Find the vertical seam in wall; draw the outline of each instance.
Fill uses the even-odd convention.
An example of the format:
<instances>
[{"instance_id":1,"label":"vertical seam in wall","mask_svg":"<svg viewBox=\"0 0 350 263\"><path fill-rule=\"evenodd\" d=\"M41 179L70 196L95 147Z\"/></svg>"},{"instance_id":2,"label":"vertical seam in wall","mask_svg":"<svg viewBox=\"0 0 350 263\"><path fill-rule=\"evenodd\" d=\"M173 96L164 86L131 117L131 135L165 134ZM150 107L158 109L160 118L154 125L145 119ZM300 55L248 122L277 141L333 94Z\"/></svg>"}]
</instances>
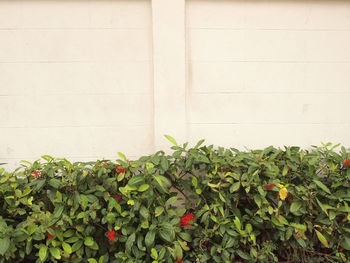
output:
<instances>
[{"instance_id":1,"label":"vertical seam in wall","mask_svg":"<svg viewBox=\"0 0 350 263\"><path fill-rule=\"evenodd\" d=\"M190 140L189 139L190 128L189 124L190 120L189 118L190 98L190 77L191 71L190 73L189 54L189 31L187 27L188 12L187 11L188 0L184 0L184 35L185 33L184 40L185 40L184 47L185 48L184 53L185 73L184 71L185 77L185 122L186 120L185 126L186 134L185 132L186 141Z\"/></svg>"},{"instance_id":2,"label":"vertical seam in wall","mask_svg":"<svg viewBox=\"0 0 350 263\"><path fill-rule=\"evenodd\" d=\"M152 57L150 61L151 72L152 76L151 81L151 87L152 97L151 95L152 104L151 102L152 107L151 111L152 119L152 139L151 137L152 143L151 141L152 147L151 152L155 152L155 147L156 149L155 142L155 116L155 82L154 80L155 76L155 72L154 53L155 55L154 49L155 51L154 42L154 19L153 4L153 0L150 0L151 8L151 37Z\"/></svg>"}]
</instances>

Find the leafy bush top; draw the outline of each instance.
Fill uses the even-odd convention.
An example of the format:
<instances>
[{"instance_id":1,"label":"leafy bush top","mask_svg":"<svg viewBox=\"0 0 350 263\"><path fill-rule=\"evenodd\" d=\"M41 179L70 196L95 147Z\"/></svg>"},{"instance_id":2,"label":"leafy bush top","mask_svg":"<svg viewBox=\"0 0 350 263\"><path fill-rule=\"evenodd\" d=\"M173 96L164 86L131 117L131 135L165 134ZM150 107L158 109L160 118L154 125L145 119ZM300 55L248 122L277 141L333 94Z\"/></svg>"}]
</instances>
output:
<instances>
[{"instance_id":1,"label":"leafy bush top","mask_svg":"<svg viewBox=\"0 0 350 263\"><path fill-rule=\"evenodd\" d=\"M46 155L42 157L44 161L26 162L12 174L0 168L0 262L154 262L276 262L280 261L299 262L346 262L350 256L350 175L349 152L343 146L338 153L330 144L304 151L297 147L287 147L283 150L270 147L263 150L242 151L232 148L228 149L202 145L202 140L192 149L186 144L179 146L173 138L168 137L174 144L171 155L161 151L134 161L128 160L122 153L116 162L108 160L72 163L65 159L56 159Z\"/></svg>"}]
</instances>

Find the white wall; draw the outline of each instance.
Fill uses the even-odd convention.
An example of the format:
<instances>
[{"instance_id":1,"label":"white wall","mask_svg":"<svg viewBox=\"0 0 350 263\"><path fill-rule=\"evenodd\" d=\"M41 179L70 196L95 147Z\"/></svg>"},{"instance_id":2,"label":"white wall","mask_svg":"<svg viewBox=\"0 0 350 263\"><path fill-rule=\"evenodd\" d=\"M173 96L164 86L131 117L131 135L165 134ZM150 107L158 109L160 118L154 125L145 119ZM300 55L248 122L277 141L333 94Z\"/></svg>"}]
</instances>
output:
<instances>
[{"instance_id":1,"label":"white wall","mask_svg":"<svg viewBox=\"0 0 350 263\"><path fill-rule=\"evenodd\" d=\"M161 135L170 134L180 142L189 141L193 143L204 137L210 143L238 147L264 147L272 144L278 146L294 144L306 147L328 141L350 145L350 105L350 1L334 0L143 0L0 0L0 162L9 162L8 168L16 167L21 159L32 161L44 154L76 160L93 160L99 158L116 159L118 150L133 158L170 145Z\"/></svg>"},{"instance_id":2,"label":"white wall","mask_svg":"<svg viewBox=\"0 0 350 263\"><path fill-rule=\"evenodd\" d=\"M187 39L189 76L188 80L189 98L189 137L191 141L204 137L211 143L239 147L264 147L270 145L280 146L293 144L306 147L330 141L336 143L340 142L349 147L350 141L350 117L349 113L350 83L350 1L298 0L220 0L216 1L202 0L188 0L187 5Z\"/></svg>"},{"instance_id":3,"label":"white wall","mask_svg":"<svg viewBox=\"0 0 350 263\"><path fill-rule=\"evenodd\" d=\"M7 162L14 166L23 159L32 161L44 154L68 158L72 160L90 160L98 158L118 158L117 151L125 152L131 158L151 152L153 145L153 95L151 2L146 0L89 1L81 0L42 0L0 1L0 162Z\"/></svg>"}]
</instances>

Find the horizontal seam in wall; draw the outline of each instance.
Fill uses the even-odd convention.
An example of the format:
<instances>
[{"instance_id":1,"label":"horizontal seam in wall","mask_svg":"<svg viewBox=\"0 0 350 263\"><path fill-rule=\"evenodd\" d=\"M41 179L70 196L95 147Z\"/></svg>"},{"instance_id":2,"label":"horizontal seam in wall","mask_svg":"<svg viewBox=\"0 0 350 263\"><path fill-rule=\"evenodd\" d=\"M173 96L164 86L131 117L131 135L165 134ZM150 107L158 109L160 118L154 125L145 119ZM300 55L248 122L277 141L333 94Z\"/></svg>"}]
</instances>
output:
<instances>
[{"instance_id":1,"label":"horizontal seam in wall","mask_svg":"<svg viewBox=\"0 0 350 263\"><path fill-rule=\"evenodd\" d=\"M65 60L59 61L42 60L24 61L1 61L0 59L0 64L33 64L37 63L38 64L42 63L47 64L56 64L67 63L65 64L74 63L88 63L86 64L93 63L106 63L104 64L113 63L148 63L152 62L152 59L140 60L123 59L119 59L117 60L105 60L107 61L101 60L97 61L91 60L73 60L69 61Z\"/></svg>"},{"instance_id":2,"label":"horizontal seam in wall","mask_svg":"<svg viewBox=\"0 0 350 263\"><path fill-rule=\"evenodd\" d=\"M128 95L152 95L152 93L151 92L143 93L123 92L119 92L121 93L63 93L51 94L39 93L35 94L31 93L25 94L0 94L0 98L3 97L30 97L49 96L54 96L52 97L61 96L65 96L70 95L75 96L73 95L86 96L109 96Z\"/></svg>"},{"instance_id":3,"label":"horizontal seam in wall","mask_svg":"<svg viewBox=\"0 0 350 263\"><path fill-rule=\"evenodd\" d=\"M288 60L233 60L228 59L216 60L200 60L193 59L185 61L187 64L200 63L288 63L295 64L293 63L304 64L314 63L317 64L324 64L333 63L335 64L350 63L350 61L325 61L319 60L321 61L313 60L296 61Z\"/></svg>"},{"instance_id":4,"label":"horizontal seam in wall","mask_svg":"<svg viewBox=\"0 0 350 263\"><path fill-rule=\"evenodd\" d=\"M235 28L217 27L186 27L186 29L193 30L218 30L223 31L221 30L238 31L284 31L299 32L297 31L304 32L349 32L350 30L350 29L330 29L324 28L312 29L308 29L288 28Z\"/></svg>"},{"instance_id":5,"label":"horizontal seam in wall","mask_svg":"<svg viewBox=\"0 0 350 263\"><path fill-rule=\"evenodd\" d=\"M232 91L219 91L215 92L194 92L191 94L206 95L214 95L219 94L217 95L237 94L247 94L251 95L258 94L262 95L267 94L284 94L288 95L293 94L313 94L317 95L322 94L350 94L350 91L333 91L329 92L325 91L306 91L308 92L302 91L284 91L280 92L270 91L252 91L248 92L244 91L236 91L238 92Z\"/></svg>"},{"instance_id":6,"label":"horizontal seam in wall","mask_svg":"<svg viewBox=\"0 0 350 263\"><path fill-rule=\"evenodd\" d=\"M189 122L188 125L350 125L350 123L338 122L313 122L315 123L309 122L230 122L217 123L205 122Z\"/></svg>"},{"instance_id":7,"label":"horizontal seam in wall","mask_svg":"<svg viewBox=\"0 0 350 263\"><path fill-rule=\"evenodd\" d=\"M39 27L28 28L22 27L16 27L14 28L0 28L0 31L24 31L47 30L60 30L64 31L65 30L69 31L80 30L85 30L89 31L89 30L93 31L98 30L116 30L120 31L125 30L150 30L153 28L151 27L117 27L113 28L109 27L84 27L78 28L80 27L75 28L63 27L51 27L53 28L47 27L48 28L44 27L43 28Z\"/></svg>"},{"instance_id":8,"label":"horizontal seam in wall","mask_svg":"<svg viewBox=\"0 0 350 263\"><path fill-rule=\"evenodd\" d=\"M46 128L44 129L55 128L101 128L108 128L135 127L143 127L152 126L152 123L138 124L128 124L122 123L124 124L116 125L70 125L66 125L58 126L60 125L44 126L0 126L0 129L39 129Z\"/></svg>"}]
</instances>

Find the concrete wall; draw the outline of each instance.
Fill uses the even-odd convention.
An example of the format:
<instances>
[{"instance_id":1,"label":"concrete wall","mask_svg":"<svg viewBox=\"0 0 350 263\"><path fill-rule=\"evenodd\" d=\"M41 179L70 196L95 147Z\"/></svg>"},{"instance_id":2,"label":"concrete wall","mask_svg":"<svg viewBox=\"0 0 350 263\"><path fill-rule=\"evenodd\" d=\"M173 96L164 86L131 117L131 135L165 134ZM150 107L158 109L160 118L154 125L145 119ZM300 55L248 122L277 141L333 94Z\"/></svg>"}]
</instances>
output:
<instances>
[{"instance_id":1,"label":"concrete wall","mask_svg":"<svg viewBox=\"0 0 350 263\"><path fill-rule=\"evenodd\" d=\"M270 145L280 146L293 144L305 147L330 141L336 143L341 142L349 147L350 141L350 47L350 1L298 0L221 0L217 1L201 0L188 0L187 5L187 27L189 110L189 137L191 141L204 137L210 142L227 146L244 147L264 147Z\"/></svg>"},{"instance_id":2,"label":"concrete wall","mask_svg":"<svg viewBox=\"0 0 350 263\"><path fill-rule=\"evenodd\" d=\"M51 0L45 1L38 0L6 1L0 0L0 162L8 162L12 165L17 165L19 160L33 160L45 154L77 160L90 160L98 158L109 158L116 159L118 150L132 157L148 153L153 146L153 91L151 2L146 0L118 1Z\"/></svg>"},{"instance_id":3,"label":"concrete wall","mask_svg":"<svg viewBox=\"0 0 350 263\"><path fill-rule=\"evenodd\" d=\"M99 158L116 159L118 150L133 158L170 145L161 135L170 134L181 142L206 138L208 143L239 147L262 147L272 145L280 146L294 144L304 146L329 141L350 145L350 105L350 2L335 0L186 0L0 0L0 162L7 162L12 169L23 159L31 161L45 154L77 160L93 160Z\"/></svg>"}]
</instances>

